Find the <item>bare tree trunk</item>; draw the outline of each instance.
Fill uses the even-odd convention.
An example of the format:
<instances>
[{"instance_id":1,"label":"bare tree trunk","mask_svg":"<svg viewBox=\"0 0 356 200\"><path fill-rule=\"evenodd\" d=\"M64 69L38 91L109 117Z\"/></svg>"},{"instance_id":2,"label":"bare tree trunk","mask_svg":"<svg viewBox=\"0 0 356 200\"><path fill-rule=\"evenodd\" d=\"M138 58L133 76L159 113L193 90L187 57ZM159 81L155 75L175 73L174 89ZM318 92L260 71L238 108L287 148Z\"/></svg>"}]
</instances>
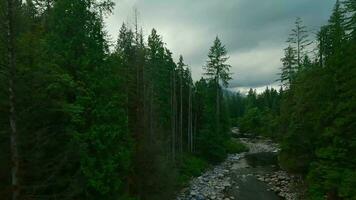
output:
<instances>
[{"instance_id":1,"label":"bare tree trunk","mask_svg":"<svg viewBox=\"0 0 356 200\"><path fill-rule=\"evenodd\" d=\"M135 40L137 46L139 44L138 29L138 17L139 13L137 8L134 8L134 18L135 22L134 20L135 35Z\"/></svg>"},{"instance_id":2,"label":"bare tree trunk","mask_svg":"<svg viewBox=\"0 0 356 200\"><path fill-rule=\"evenodd\" d=\"M136 61L135 59L136 69L136 107L135 105L136 111L135 109L136 117L135 115L136 121L136 131L137 138L138 140L140 132L142 128L142 124L140 119L142 115L141 107L141 103L142 99L140 87L142 87L143 84L140 77L141 67L139 59L141 58L140 55L139 39L138 30L138 12L136 8L134 9L135 25L134 23L135 29L135 41L136 45L135 49L135 53Z\"/></svg>"},{"instance_id":3,"label":"bare tree trunk","mask_svg":"<svg viewBox=\"0 0 356 200\"><path fill-rule=\"evenodd\" d=\"M297 46L297 58L298 70L300 69L302 60L302 52L303 46L302 48L303 37L302 39L303 35L303 28L301 24L297 24L297 28L296 32L297 31L296 35L297 39L296 37L297 42L296 40Z\"/></svg>"},{"instance_id":4,"label":"bare tree trunk","mask_svg":"<svg viewBox=\"0 0 356 200\"><path fill-rule=\"evenodd\" d=\"M193 152L195 152L195 148L196 149L194 145L195 145L194 139L195 140L196 139L197 125L197 113L195 113L194 116L194 122L193 137Z\"/></svg>"},{"instance_id":5,"label":"bare tree trunk","mask_svg":"<svg viewBox=\"0 0 356 200\"><path fill-rule=\"evenodd\" d=\"M192 87L193 86L189 85L189 127L188 125L189 129L190 144L189 151L192 152L193 150L193 137L192 133L193 135L192 129L193 131L192 126L193 125L192 122L193 118L192 113Z\"/></svg>"},{"instance_id":6,"label":"bare tree trunk","mask_svg":"<svg viewBox=\"0 0 356 200\"><path fill-rule=\"evenodd\" d=\"M9 121L11 129L10 140L12 165L11 166L11 182L13 190L12 197L13 200L17 200L19 197L19 182L18 184L19 178L18 176L19 166L18 138L16 122L15 98L14 89L14 78L16 71L15 51L14 46L14 4L13 0L7 0L7 47L8 51L7 54L8 58L9 76L9 84L8 88L9 94L9 104L10 106Z\"/></svg>"},{"instance_id":7,"label":"bare tree trunk","mask_svg":"<svg viewBox=\"0 0 356 200\"><path fill-rule=\"evenodd\" d=\"M14 84L12 79L10 77L9 84L9 93L10 109L10 113L9 120L11 128L11 134L10 138L11 142L10 144L11 146L11 155L12 159L11 174L12 174L11 179L13 190L13 200L17 200L19 195L18 175L19 167L19 162L18 143L18 139L16 122L15 115L15 97L13 87Z\"/></svg>"},{"instance_id":8,"label":"bare tree trunk","mask_svg":"<svg viewBox=\"0 0 356 200\"><path fill-rule=\"evenodd\" d=\"M142 67L142 82L143 84L142 91L143 89L142 94L143 110L143 124L144 130L142 131L146 133L147 123L147 94L146 94L147 92L146 77L145 78L146 74L145 71L146 69Z\"/></svg>"},{"instance_id":9,"label":"bare tree trunk","mask_svg":"<svg viewBox=\"0 0 356 200\"><path fill-rule=\"evenodd\" d=\"M191 152L191 142L192 144L191 139L191 87L189 82L188 91L189 89L188 96L188 122L187 126L188 125L187 132L188 134L187 133L188 145L188 151Z\"/></svg>"},{"instance_id":10,"label":"bare tree trunk","mask_svg":"<svg viewBox=\"0 0 356 200\"><path fill-rule=\"evenodd\" d=\"M150 129L149 134L149 140L152 145L153 137L153 89L151 85L150 89L149 100L150 100L149 111L149 125Z\"/></svg>"},{"instance_id":11,"label":"bare tree trunk","mask_svg":"<svg viewBox=\"0 0 356 200\"><path fill-rule=\"evenodd\" d=\"M217 82L216 88L217 86L216 95L216 129L217 133L219 133L220 125L220 95L219 80Z\"/></svg>"},{"instance_id":12,"label":"bare tree trunk","mask_svg":"<svg viewBox=\"0 0 356 200\"><path fill-rule=\"evenodd\" d=\"M298 68L300 67L301 63L301 51L300 53L301 46L300 41L301 43L300 34L300 29L298 25L297 36L297 58Z\"/></svg>"},{"instance_id":13,"label":"bare tree trunk","mask_svg":"<svg viewBox=\"0 0 356 200\"><path fill-rule=\"evenodd\" d=\"M323 67L323 55L321 51L319 54L319 63L320 67Z\"/></svg>"},{"instance_id":14,"label":"bare tree trunk","mask_svg":"<svg viewBox=\"0 0 356 200\"><path fill-rule=\"evenodd\" d=\"M180 153L184 152L183 151L183 80L182 82L183 71L180 71L180 141L179 143Z\"/></svg>"},{"instance_id":15,"label":"bare tree trunk","mask_svg":"<svg viewBox=\"0 0 356 200\"><path fill-rule=\"evenodd\" d=\"M191 112L190 110L191 114L191 126L190 124L191 132L190 130L191 134L191 152L193 152L194 139L193 130L193 105L192 94L193 96L192 91L192 87L191 89Z\"/></svg>"},{"instance_id":16,"label":"bare tree trunk","mask_svg":"<svg viewBox=\"0 0 356 200\"><path fill-rule=\"evenodd\" d=\"M172 124L172 154L173 160L175 160L175 156L176 152L175 153L176 147L176 81L175 72L173 68L172 75L172 84L171 82L172 90Z\"/></svg>"}]
</instances>

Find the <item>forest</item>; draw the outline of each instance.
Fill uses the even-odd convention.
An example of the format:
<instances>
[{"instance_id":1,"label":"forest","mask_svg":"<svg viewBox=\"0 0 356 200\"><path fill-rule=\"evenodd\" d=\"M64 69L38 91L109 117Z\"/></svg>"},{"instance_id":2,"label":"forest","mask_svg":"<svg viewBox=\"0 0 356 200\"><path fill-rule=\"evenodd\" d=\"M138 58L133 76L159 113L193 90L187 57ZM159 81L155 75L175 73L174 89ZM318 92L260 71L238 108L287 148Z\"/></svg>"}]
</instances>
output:
<instances>
[{"instance_id":1,"label":"forest","mask_svg":"<svg viewBox=\"0 0 356 200\"><path fill-rule=\"evenodd\" d=\"M104 18L112 13L115 4L110 0L0 0L0 199L27 200L105 199L110 200L165 200L174 199L178 191L189 183L192 177L196 177L211 167L224 161L228 155L248 151L248 146L232 139L230 129L238 126L241 132L269 138L280 144L279 166L290 173L301 175L306 192L305 199L356 200L356 0L337 1L327 24L321 27L314 38L301 19L297 18L286 43L285 54L281 61L280 88L267 88L261 94L252 89L246 95L228 89L231 77L228 51L220 37L213 38L203 69L203 77L197 81L193 81L191 69L181 55L178 60L174 59L158 30L152 29L146 38L136 17L134 26L123 23L113 44L105 30Z\"/></svg>"},{"instance_id":2,"label":"forest","mask_svg":"<svg viewBox=\"0 0 356 200\"><path fill-rule=\"evenodd\" d=\"M241 131L257 134L261 134L276 139L281 145L281 151L279 155L279 161L281 166L291 172L301 174L305 179L308 190L308 199L356 199L356 117L356 34L356 1L337 1L327 24L321 27L314 40L299 17L287 40L287 46L284 50L285 56L281 58L282 66L280 75L281 87L279 91L267 88L263 93L257 94L252 88L244 99L238 94L231 97L233 101L230 105L234 112L233 118L237 119ZM308 50L312 44L317 48L313 51Z\"/></svg>"}]
</instances>

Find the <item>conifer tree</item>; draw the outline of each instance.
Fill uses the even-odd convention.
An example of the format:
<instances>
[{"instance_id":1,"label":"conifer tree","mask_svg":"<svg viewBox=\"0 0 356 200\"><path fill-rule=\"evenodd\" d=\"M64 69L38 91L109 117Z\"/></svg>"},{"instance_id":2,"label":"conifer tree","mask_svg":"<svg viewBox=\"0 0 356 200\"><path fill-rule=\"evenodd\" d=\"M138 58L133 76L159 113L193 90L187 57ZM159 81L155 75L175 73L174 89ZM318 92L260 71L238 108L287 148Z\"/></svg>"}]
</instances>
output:
<instances>
[{"instance_id":1,"label":"conifer tree","mask_svg":"<svg viewBox=\"0 0 356 200\"><path fill-rule=\"evenodd\" d=\"M347 1L343 1L343 5L344 4L346 8L345 7L346 15L346 28L349 32L350 30L350 35L353 40L356 40L356 1L354 0L345 0Z\"/></svg>"},{"instance_id":2,"label":"conifer tree","mask_svg":"<svg viewBox=\"0 0 356 200\"><path fill-rule=\"evenodd\" d=\"M203 67L205 71L204 76L205 74L208 78L210 82L211 81L215 84L216 96L216 115L215 113L216 121L216 132L219 133L220 113L220 101L221 97L220 88L220 84L221 82L222 86L227 87L228 85L228 81L232 79L231 78L229 71L231 67L230 65L226 63L229 58L228 56L227 58L227 52L225 46L223 45L218 37L217 36L208 54L208 58L206 66Z\"/></svg>"},{"instance_id":3,"label":"conifer tree","mask_svg":"<svg viewBox=\"0 0 356 200\"><path fill-rule=\"evenodd\" d=\"M295 27L293 28L291 33L287 41L290 45L290 46L296 54L296 62L299 70L302 64L302 60L304 56L308 51L307 47L311 45L311 41L307 38L309 37L306 28L307 27L303 25L303 23L302 19L298 17L295 22Z\"/></svg>"},{"instance_id":4,"label":"conifer tree","mask_svg":"<svg viewBox=\"0 0 356 200\"><path fill-rule=\"evenodd\" d=\"M328 35L328 30L327 26L322 26L317 34L318 50L318 59L320 68L325 66L325 58L327 54L328 49L326 45L327 45L327 40L328 38L327 33Z\"/></svg>"},{"instance_id":5,"label":"conifer tree","mask_svg":"<svg viewBox=\"0 0 356 200\"><path fill-rule=\"evenodd\" d=\"M333 55L340 54L342 49L342 45L345 37L344 18L343 12L341 7L341 3L337 0L334 7L332 14L329 20L328 28L328 32L329 46L329 56Z\"/></svg>"},{"instance_id":6,"label":"conifer tree","mask_svg":"<svg viewBox=\"0 0 356 200\"><path fill-rule=\"evenodd\" d=\"M188 108L187 128L187 139L188 152L192 152L193 150L193 134L192 121L193 123L192 102L193 82L191 76L190 68L187 68L186 71L187 76L188 80L187 79L188 83Z\"/></svg>"},{"instance_id":7,"label":"conifer tree","mask_svg":"<svg viewBox=\"0 0 356 200\"><path fill-rule=\"evenodd\" d=\"M295 75L296 69L297 61L294 49L290 46L289 46L283 51L285 52L285 56L281 60L283 64L283 65L281 69L280 80L282 84L284 84L285 87L289 87L289 86L292 82Z\"/></svg>"},{"instance_id":8,"label":"conifer tree","mask_svg":"<svg viewBox=\"0 0 356 200\"><path fill-rule=\"evenodd\" d=\"M177 68L179 79L179 94L180 102L179 121L179 149L182 154L183 151L183 97L184 97L183 93L183 89L184 85L183 84L184 68L186 65L184 62L183 56L181 56L179 57L179 61L177 64Z\"/></svg>"}]
</instances>

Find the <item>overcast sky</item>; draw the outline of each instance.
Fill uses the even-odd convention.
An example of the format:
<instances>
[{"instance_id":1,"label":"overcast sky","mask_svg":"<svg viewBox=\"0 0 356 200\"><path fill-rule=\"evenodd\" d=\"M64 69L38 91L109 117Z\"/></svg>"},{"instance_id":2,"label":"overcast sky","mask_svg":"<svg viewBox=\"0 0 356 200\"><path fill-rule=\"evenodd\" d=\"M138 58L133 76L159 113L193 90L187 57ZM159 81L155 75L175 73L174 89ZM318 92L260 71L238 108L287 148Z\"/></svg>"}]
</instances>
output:
<instances>
[{"instance_id":1,"label":"overcast sky","mask_svg":"<svg viewBox=\"0 0 356 200\"><path fill-rule=\"evenodd\" d=\"M227 48L230 58L229 62L232 66L233 79L230 83L230 88L237 88L243 91L249 88L263 89L268 85L276 85L277 74L281 65L280 59L283 55L283 50L286 46L285 42L292 27L296 17L301 17L310 30L315 32L320 26L326 23L331 13L335 0L114 0L116 4L113 14L106 19L107 30L112 40L116 40L119 29L123 22L133 25L134 7L139 10L139 22L144 30L145 38L149 34L151 29L155 27L172 53L176 61L181 53L187 64L191 66L193 77L197 81L202 75L202 66L206 63L207 53L214 39L218 35Z\"/></svg>"}]
</instances>

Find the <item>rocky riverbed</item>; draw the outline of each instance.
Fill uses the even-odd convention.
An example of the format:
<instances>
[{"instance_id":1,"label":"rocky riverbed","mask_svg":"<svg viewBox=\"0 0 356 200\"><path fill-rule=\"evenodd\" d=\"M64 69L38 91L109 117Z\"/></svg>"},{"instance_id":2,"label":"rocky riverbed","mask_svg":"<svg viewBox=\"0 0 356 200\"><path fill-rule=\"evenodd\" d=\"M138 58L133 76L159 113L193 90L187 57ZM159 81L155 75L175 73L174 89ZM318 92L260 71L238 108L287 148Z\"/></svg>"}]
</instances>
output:
<instances>
[{"instance_id":1,"label":"rocky riverbed","mask_svg":"<svg viewBox=\"0 0 356 200\"><path fill-rule=\"evenodd\" d=\"M282 197L287 200L294 200L298 199L298 191L296 188L300 183L301 179L298 177L291 175L288 174L284 171L279 170L274 172L263 174L256 174L257 179L260 181L267 183L269 187L269 190L273 191L279 195L281 197Z\"/></svg>"},{"instance_id":2,"label":"rocky riverbed","mask_svg":"<svg viewBox=\"0 0 356 200\"><path fill-rule=\"evenodd\" d=\"M176 200L260 200L277 200L281 199L294 200L298 199L296 191L292 189L297 179L296 177L288 175L287 173L278 169L276 155L279 150L278 145L269 140L261 138L256 139L240 138L239 140L244 143L250 148L250 152L232 155L229 155L224 162L210 169L200 176L191 180L189 187L182 190Z\"/></svg>"}]
</instances>

